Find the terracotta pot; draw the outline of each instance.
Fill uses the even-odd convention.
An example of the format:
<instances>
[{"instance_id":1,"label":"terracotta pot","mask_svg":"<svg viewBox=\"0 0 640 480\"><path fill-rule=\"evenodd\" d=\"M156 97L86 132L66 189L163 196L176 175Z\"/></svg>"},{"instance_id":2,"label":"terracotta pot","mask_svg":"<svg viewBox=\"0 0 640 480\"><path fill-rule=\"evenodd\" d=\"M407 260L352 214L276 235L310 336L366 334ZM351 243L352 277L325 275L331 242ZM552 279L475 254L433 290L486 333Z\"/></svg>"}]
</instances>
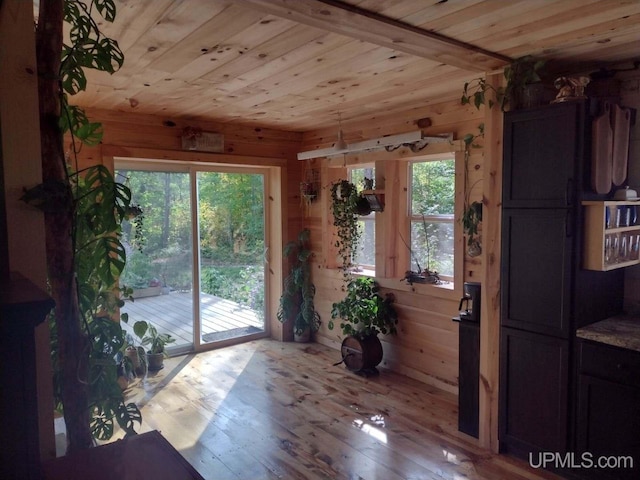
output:
<instances>
[{"instance_id":1,"label":"terracotta pot","mask_svg":"<svg viewBox=\"0 0 640 480\"><path fill-rule=\"evenodd\" d=\"M294 330L294 341L297 342L302 343L306 343L310 342L311 338L311 329L308 327L305 329L299 334Z\"/></svg>"}]
</instances>

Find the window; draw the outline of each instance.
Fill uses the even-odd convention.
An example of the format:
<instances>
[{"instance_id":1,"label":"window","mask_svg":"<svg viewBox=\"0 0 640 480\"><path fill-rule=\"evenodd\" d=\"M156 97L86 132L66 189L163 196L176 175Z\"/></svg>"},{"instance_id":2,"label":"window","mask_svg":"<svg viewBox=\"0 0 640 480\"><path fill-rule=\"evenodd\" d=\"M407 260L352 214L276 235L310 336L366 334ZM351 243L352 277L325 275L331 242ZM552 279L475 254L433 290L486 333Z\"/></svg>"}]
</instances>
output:
<instances>
[{"instance_id":1,"label":"window","mask_svg":"<svg viewBox=\"0 0 640 480\"><path fill-rule=\"evenodd\" d=\"M441 158L427 161L411 162L409 171L410 177L409 182L410 188L409 201L410 232L412 256L410 269L416 271L420 268L438 272L442 280L453 281L454 273L454 218L455 196L455 158Z\"/></svg>"},{"instance_id":2,"label":"window","mask_svg":"<svg viewBox=\"0 0 640 480\"><path fill-rule=\"evenodd\" d=\"M360 216L359 223L360 227L363 232L359 248L354 258L354 263L360 267L367 270L375 270L375 213L371 212L368 216ZM375 171L374 167L362 167L360 168L351 168L349 171L350 180L356 187L360 193L364 188L364 179L375 179Z\"/></svg>"}]
</instances>

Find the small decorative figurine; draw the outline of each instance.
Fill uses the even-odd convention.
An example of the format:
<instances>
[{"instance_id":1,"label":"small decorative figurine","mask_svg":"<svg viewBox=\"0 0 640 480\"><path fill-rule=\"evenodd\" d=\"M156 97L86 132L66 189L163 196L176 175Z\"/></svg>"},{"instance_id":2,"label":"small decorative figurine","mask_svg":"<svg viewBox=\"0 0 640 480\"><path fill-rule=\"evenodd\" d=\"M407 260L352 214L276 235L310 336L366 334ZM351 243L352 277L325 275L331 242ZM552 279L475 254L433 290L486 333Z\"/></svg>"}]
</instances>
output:
<instances>
[{"instance_id":1,"label":"small decorative figurine","mask_svg":"<svg viewBox=\"0 0 640 480\"><path fill-rule=\"evenodd\" d=\"M591 79L586 76L577 76L575 77L559 77L555 80L554 85L558 92L555 99L550 103L558 103L573 100L587 98L583 91Z\"/></svg>"}]
</instances>

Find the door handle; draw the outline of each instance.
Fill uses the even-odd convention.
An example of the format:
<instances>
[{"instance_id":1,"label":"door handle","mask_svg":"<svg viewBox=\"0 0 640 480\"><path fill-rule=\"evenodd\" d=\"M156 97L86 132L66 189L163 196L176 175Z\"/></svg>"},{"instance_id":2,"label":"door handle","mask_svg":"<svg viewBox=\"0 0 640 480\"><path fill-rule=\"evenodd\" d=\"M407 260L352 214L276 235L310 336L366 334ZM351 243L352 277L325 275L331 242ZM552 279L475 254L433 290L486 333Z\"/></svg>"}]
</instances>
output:
<instances>
[{"instance_id":1,"label":"door handle","mask_svg":"<svg viewBox=\"0 0 640 480\"><path fill-rule=\"evenodd\" d=\"M263 256L264 262L265 264L269 264L270 263L269 252L269 248L267 245L264 249Z\"/></svg>"}]
</instances>

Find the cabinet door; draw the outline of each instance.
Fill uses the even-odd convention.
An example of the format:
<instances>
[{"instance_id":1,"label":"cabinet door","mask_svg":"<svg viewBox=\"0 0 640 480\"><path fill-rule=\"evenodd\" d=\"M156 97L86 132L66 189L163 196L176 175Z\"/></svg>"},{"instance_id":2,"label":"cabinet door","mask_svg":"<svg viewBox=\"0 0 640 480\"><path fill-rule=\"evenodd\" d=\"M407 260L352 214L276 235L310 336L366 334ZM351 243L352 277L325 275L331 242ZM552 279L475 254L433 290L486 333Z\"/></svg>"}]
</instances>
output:
<instances>
[{"instance_id":1,"label":"cabinet door","mask_svg":"<svg viewBox=\"0 0 640 480\"><path fill-rule=\"evenodd\" d=\"M567 447L568 377L568 358L569 340L524 332L507 328L501 328L501 337L499 437L502 450L527 459L529 453L550 452L565 452Z\"/></svg>"},{"instance_id":2,"label":"cabinet door","mask_svg":"<svg viewBox=\"0 0 640 480\"><path fill-rule=\"evenodd\" d=\"M504 208L553 208L571 206L575 200L577 173L575 169L583 155L582 145L583 115L583 103L568 103L555 105L533 110L508 112L505 116L504 134L503 204Z\"/></svg>"},{"instance_id":3,"label":"cabinet door","mask_svg":"<svg viewBox=\"0 0 640 480\"><path fill-rule=\"evenodd\" d=\"M589 455L585 458L595 463L599 457L612 457L629 456L633 458L633 468L600 468L582 471L590 478L605 479L640 479L640 388L623 385L587 375L580 375L578 389L577 442L578 460L582 462L582 455Z\"/></svg>"},{"instance_id":4,"label":"cabinet door","mask_svg":"<svg viewBox=\"0 0 640 480\"><path fill-rule=\"evenodd\" d=\"M558 209L512 209L503 211L502 240L501 312L503 326L568 338L570 321L573 236L573 220L570 210Z\"/></svg>"}]
</instances>

